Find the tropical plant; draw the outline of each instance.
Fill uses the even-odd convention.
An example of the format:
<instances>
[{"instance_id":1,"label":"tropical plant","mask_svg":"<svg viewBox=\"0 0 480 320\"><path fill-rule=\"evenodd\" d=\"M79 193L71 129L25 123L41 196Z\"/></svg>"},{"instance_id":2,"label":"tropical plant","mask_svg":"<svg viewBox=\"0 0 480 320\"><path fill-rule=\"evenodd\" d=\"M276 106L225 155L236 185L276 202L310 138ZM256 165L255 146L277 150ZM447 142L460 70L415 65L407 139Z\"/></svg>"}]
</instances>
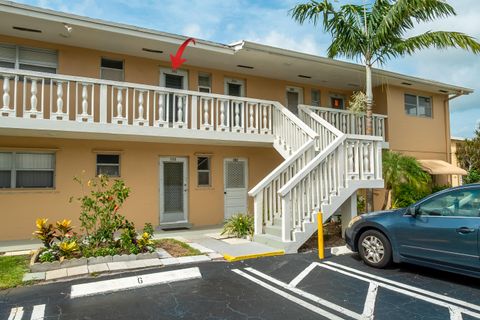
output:
<instances>
[{"instance_id":1,"label":"tropical plant","mask_svg":"<svg viewBox=\"0 0 480 320\"><path fill-rule=\"evenodd\" d=\"M59 243L58 246L59 251L61 255L61 257L68 258L72 257L74 253L75 253L80 250L79 246L76 240L74 239L68 239L70 240L65 240Z\"/></svg>"},{"instance_id":2,"label":"tropical plant","mask_svg":"<svg viewBox=\"0 0 480 320\"><path fill-rule=\"evenodd\" d=\"M290 12L294 20L302 24L307 21L312 22L316 26L321 20L324 30L332 36L332 41L327 51L328 58L343 57L360 61L365 65L366 75L365 88L366 92L366 135L372 135L372 110L373 102L372 79L372 67L376 64L382 65L389 59L413 54L420 49L433 48L445 49L451 47L456 47L471 51L476 54L480 52L480 43L470 36L458 32L430 31L410 37L406 37L407 32L413 29L419 23L432 21L436 19L456 15L454 8L443 0L376 0L372 3L360 5L354 4L346 4L339 6L330 0L311 0L310 2L296 5ZM367 211L371 211L373 207L373 190L367 190Z\"/></svg>"},{"instance_id":3,"label":"tropical plant","mask_svg":"<svg viewBox=\"0 0 480 320\"><path fill-rule=\"evenodd\" d=\"M463 180L465 184L468 184L480 182L480 172L475 169L471 169L470 171L469 169L467 176L465 176L464 180Z\"/></svg>"},{"instance_id":4,"label":"tropical plant","mask_svg":"<svg viewBox=\"0 0 480 320\"><path fill-rule=\"evenodd\" d=\"M86 184L78 177L73 179L82 186L82 190L89 189L89 193L77 198L80 203L81 210L80 217L81 226L89 240L91 245L99 247L104 243L111 245L115 244L114 234L124 226L125 221L125 217L117 213L130 194L130 188L127 188L123 180L115 180L111 184L108 177L100 174L98 177L89 180Z\"/></svg>"},{"instance_id":5,"label":"tropical plant","mask_svg":"<svg viewBox=\"0 0 480 320\"><path fill-rule=\"evenodd\" d=\"M430 194L429 188L418 188L412 184L406 183L399 184L394 190L392 202L391 207L394 208L403 208L409 206L414 203L420 200Z\"/></svg>"},{"instance_id":6,"label":"tropical plant","mask_svg":"<svg viewBox=\"0 0 480 320\"><path fill-rule=\"evenodd\" d=\"M357 91L352 94L348 106L348 110L354 113L359 114L365 113L367 104L366 103L366 94L361 91Z\"/></svg>"},{"instance_id":7,"label":"tropical plant","mask_svg":"<svg viewBox=\"0 0 480 320\"><path fill-rule=\"evenodd\" d=\"M232 235L239 238L244 238L248 236L253 236L254 230L254 220L252 216L247 214L236 214L228 219L223 228L221 235L227 234L228 235Z\"/></svg>"},{"instance_id":8,"label":"tropical plant","mask_svg":"<svg viewBox=\"0 0 480 320\"><path fill-rule=\"evenodd\" d=\"M55 238L55 229L53 225L52 224L48 224L48 219L44 218L40 218L36 220L36 225L37 229L33 234L37 239L41 240L45 248L49 249L52 245Z\"/></svg>"},{"instance_id":9,"label":"tropical plant","mask_svg":"<svg viewBox=\"0 0 480 320\"><path fill-rule=\"evenodd\" d=\"M457 144L456 153L457 159L460 166L466 170L467 170L468 174L464 179L465 184L480 182L480 130L477 129L475 132L475 136L471 139L466 139L460 143Z\"/></svg>"},{"instance_id":10,"label":"tropical plant","mask_svg":"<svg viewBox=\"0 0 480 320\"><path fill-rule=\"evenodd\" d=\"M417 193L430 192L430 183L431 179L429 174L422 170L421 166L415 158L391 151L385 151L383 154L383 176L385 183L385 189L386 189L384 202L382 208L385 209L390 206L389 203L392 198L392 191L394 199L399 189L402 185L407 184L416 190Z\"/></svg>"}]
</instances>

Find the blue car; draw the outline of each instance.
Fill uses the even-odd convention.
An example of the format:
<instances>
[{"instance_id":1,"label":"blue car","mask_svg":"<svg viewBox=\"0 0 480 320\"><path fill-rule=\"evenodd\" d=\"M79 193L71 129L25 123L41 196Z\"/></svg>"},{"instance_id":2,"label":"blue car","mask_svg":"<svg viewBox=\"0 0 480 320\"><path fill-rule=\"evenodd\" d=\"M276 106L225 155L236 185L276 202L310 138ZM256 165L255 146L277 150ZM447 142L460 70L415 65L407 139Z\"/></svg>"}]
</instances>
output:
<instances>
[{"instance_id":1,"label":"blue car","mask_svg":"<svg viewBox=\"0 0 480 320\"><path fill-rule=\"evenodd\" d=\"M406 262L463 274L480 278L480 242L479 238L480 216L480 184L472 184L445 190L429 196L406 208L394 210L374 212L358 216L351 220L345 233L347 245L351 250L358 253L366 264L373 267L384 268L392 262Z\"/></svg>"}]
</instances>

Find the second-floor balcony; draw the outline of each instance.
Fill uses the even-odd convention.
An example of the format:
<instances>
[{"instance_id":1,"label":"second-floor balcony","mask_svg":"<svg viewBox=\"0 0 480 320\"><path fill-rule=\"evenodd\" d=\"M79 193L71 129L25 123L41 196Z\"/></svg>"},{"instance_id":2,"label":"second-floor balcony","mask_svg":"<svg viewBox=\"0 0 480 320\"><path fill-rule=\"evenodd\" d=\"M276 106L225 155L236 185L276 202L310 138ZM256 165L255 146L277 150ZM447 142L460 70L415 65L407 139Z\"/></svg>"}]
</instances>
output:
<instances>
[{"instance_id":1,"label":"second-floor balcony","mask_svg":"<svg viewBox=\"0 0 480 320\"><path fill-rule=\"evenodd\" d=\"M174 89L157 86L20 70L0 68L0 79L2 100L0 106L0 134L86 139L145 141L160 142L204 143L271 146L272 142L283 155L287 156L299 148L309 139L314 138L313 130L278 102L274 101ZM340 130L350 134L364 134L362 117L348 112L325 108L309 107ZM375 115L374 135L384 136L385 129L384 116Z\"/></svg>"}]
</instances>

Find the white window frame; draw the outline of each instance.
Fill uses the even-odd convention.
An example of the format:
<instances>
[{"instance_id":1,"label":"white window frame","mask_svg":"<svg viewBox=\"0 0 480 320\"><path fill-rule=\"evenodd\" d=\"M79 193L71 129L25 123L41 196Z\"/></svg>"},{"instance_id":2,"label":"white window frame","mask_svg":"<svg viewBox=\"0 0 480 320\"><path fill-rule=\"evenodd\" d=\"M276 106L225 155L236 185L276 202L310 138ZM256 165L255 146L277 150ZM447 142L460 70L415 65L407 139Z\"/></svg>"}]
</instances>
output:
<instances>
[{"instance_id":1,"label":"white window frame","mask_svg":"<svg viewBox=\"0 0 480 320\"><path fill-rule=\"evenodd\" d=\"M212 175L211 160L211 156L205 155L200 155L196 156L197 163L196 161L197 169L197 187L202 188L211 188L212 186ZM201 172L208 172L209 181L208 185L204 184L201 185L199 182L199 173L203 173ZM198 168L198 164L199 158L207 158L208 160L208 170L206 169L200 169Z\"/></svg>"},{"instance_id":2,"label":"white window frame","mask_svg":"<svg viewBox=\"0 0 480 320\"><path fill-rule=\"evenodd\" d=\"M115 59L103 56L100 59L100 79L102 79L114 81L118 81L119 80L115 80L107 79L103 78L103 70L114 70L116 71L121 70L122 72L122 79L119 81L125 81L125 60L123 59ZM122 64L122 69L112 68L106 67L102 67L102 60L105 60L103 59L107 60L120 62L121 60Z\"/></svg>"},{"instance_id":3,"label":"white window frame","mask_svg":"<svg viewBox=\"0 0 480 320\"><path fill-rule=\"evenodd\" d=\"M15 49L15 59L11 60L0 57L0 60L6 62L14 63L14 69L20 69L20 65L23 64L41 67L49 68L54 69L56 74L58 70L58 50L55 50L35 47L23 46L13 44L5 43L1 43L2 46L10 47ZM31 50L39 52L43 51L50 53L55 53L57 59L56 63L48 63L40 61L28 60L30 61L20 61L20 50L22 49Z\"/></svg>"},{"instance_id":4,"label":"white window frame","mask_svg":"<svg viewBox=\"0 0 480 320\"><path fill-rule=\"evenodd\" d=\"M424 96L416 94L408 93L404 93L404 111L406 115L411 116L422 118L431 119L433 118L433 98L430 96ZM424 115L419 115L419 114L418 110L420 106L419 101L420 98L429 99L430 109L430 116ZM411 114L407 112L405 99L407 95L416 98L416 114Z\"/></svg>"},{"instance_id":5,"label":"white window frame","mask_svg":"<svg viewBox=\"0 0 480 320\"><path fill-rule=\"evenodd\" d=\"M169 74L174 75L183 76L183 82L182 87L183 85L183 90L188 90L188 72L185 70L175 70L175 71L169 68L160 68L160 86L162 87L166 87L166 83L165 74Z\"/></svg>"},{"instance_id":6,"label":"white window frame","mask_svg":"<svg viewBox=\"0 0 480 320\"><path fill-rule=\"evenodd\" d=\"M329 95L329 103L331 108L333 108L341 110L346 110L346 100L345 96L341 94L336 94L334 93ZM332 98L335 99L341 99L343 102L343 107L341 108L335 108L332 104Z\"/></svg>"},{"instance_id":7,"label":"white window frame","mask_svg":"<svg viewBox=\"0 0 480 320\"><path fill-rule=\"evenodd\" d=\"M245 80L241 79L225 77L224 80L224 91L225 95L228 95L228 84L236 84L241 86L240 89L240 97L245 97Z\"/></svg>"},{"instance_id":8,"label":"white window frame","mask_svg":"<svg viewBox=\"0 0 480 320\"><path fill-rule=\"evenodd\" d=\"M209 73L203 72L199 72L198 75L198 79L197 78L198 84L198 91L201 92L202 92L201 89L207 90L209 91L205 93L211 93L212 81L212 75ZM209 80L209 86L204 86L200 85L200 82L198 81L200 77L201 76L208 76Z\"/></svg>"},{"instance_id":9,"label":"white window frame","mask_svg":"<svg viewBox=\"0 0 480 320\"><path fill-rule=\"evenodd\" d=\"M21 150L9 151L11 150L0 150L0 153L8 153L12 155L12 162L10 170L11 177L10 182L10 188L0 188L0 190L29 190L42 189L51 190L56 188L56 152L43 151ZM52 186L44 187L17 187L16 178L17 171L50 171L53 173L52 180ZM28 170L22 169L16 169L16 158L17 154L48 154L53 155L53 169L32 169Z\"/></svg>"},{"instance_id":10,"label":"white window frame","mask_svg":"<svg viewBox=\"0 0 480 320\"><path fill-rule=\"evenodd\" d=\"M98 167L107 166L118 166L118 175L114 176L110 176L108 177L116 178L121 177L121 155L118 153L98 152L96 153L95 154L95 163L96 165L95 170L97 177L99 174ZM101 155L111 155L118 156L118 164L116 163L103 163L99 164L98 161L98 156Z\"/></svg>"},{"instance_id":11,"label":"white window frame","mask_svg":"<svg viewBox=\"0 0 480 320\"><path fill-rule=\"evenodd\" d=\"M321 107L321 90L319 89L312 88L311 91L311 105L314 106ZM318 100L314 100L319 103L318 104L314 104L313 95L314 92L318 92Z\"/></svg>"}]
</instances>

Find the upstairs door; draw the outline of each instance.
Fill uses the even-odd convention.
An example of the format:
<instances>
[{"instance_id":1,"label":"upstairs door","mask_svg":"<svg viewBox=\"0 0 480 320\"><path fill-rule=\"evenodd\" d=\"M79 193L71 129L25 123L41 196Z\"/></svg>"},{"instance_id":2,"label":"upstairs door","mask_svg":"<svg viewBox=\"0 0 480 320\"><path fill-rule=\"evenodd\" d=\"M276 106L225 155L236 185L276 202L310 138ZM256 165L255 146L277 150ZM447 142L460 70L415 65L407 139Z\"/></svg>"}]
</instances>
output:
<instances>
[{"instance_id":1,"label":"upstairs door","mask_svg":"<svg viewBox=\"0 0 480 320\"><path fill-rule=\"evenodd\" d=\"M298 87L287 87L286 90L286 105L289 110L296 115L298 114L298 105L303 103L303 89Z\"/></svg>"},{"instance_id":2,"label":"upstairs door","mask_svg":"<svg viewBox=\"0 0 480 320\"><path fill-rule=\"evenodd\" d=\"M225 94L230 96L234 96L241 97L245 96L245 81L240 79L225 78L225 84L224 82L225 88Z\"/></svg>"},{"instance_id":3,"label":"upstairs door","mask_svg":"<svg viewBox=\"0 0 480 320\"><path fill-rule=\"evenodd\" d=\"M183 223L188 222L188 169L188 160L184 157L160 157L160 224Z\"/></svg>"},{"instance_id":4,"label":"upstairs door","mask_svg":"<svg viewBox=\"0 0 480 320\"><path fill-rule=\"evenodd\" d=\"M246 159L232 158L228 158L224 160L224 213L225 221L235 214L240 213L247 214L247 190L248 186L247 184L248 178L247 174L248 170L248 164Z\"/></svg>"},{"instance_id":5,"label":"upstairs door","mask_svg":"<svg viewBox=\"0 0 480 320\"><path fill-rule=\"evenodd\" d=\"M160 86L163 87L182 90L188 90L188 72L181 70L173 71L170 69L166 69L162 68L160 71ZM172 125L173 123L183 119L178 119L178 100L180 99L173 94L169 94L168 98L167 117L169 124ZM183 110L182 114L185 114L185 111Z\"/></svg>"}]
</instances>

